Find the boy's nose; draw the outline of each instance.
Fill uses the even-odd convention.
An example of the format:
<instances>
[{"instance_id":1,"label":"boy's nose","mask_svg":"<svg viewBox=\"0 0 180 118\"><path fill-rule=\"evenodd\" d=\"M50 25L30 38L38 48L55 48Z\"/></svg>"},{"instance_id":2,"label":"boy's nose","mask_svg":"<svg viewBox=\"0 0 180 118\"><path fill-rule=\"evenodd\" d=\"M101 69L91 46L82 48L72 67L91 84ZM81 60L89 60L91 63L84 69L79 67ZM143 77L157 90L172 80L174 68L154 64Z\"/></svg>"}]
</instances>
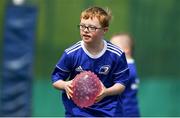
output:
<instances>
[{"instance_id":1,"label":"boy's nose","mask_svg":"<svg viewBox=\"0 0 180 118\"><path fill-rule=\"evenodd\" d=\"M84 30L84 32L89 32L89 30L87 26Z\"/></svg>"}]
</instances>

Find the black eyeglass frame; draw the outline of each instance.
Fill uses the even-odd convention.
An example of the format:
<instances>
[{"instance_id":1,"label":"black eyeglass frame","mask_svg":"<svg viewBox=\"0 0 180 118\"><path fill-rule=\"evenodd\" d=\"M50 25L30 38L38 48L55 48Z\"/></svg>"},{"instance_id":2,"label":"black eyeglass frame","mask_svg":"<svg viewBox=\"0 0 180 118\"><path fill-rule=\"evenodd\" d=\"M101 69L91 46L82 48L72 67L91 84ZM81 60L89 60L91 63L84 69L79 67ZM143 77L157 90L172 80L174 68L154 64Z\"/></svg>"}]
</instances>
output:
<instances>
[{"instance_id":1,"label":"black eyeglass frame","mask_svg":"<svg viewBox=\"0 0 180 118\"><path fill-rule=\"evenodd\" d=\"M102 29L104 28L100 27L99 28L95 26L88 26L80 24L76 26L78 27L78 28L83 31L86 29L90 32L94 32L98 29ZM83 27L85 28L82 28ZM91 28L92 28L92 29L91 30ZM93 30L93 28L94 28L94 29Z\"/></svg>"}]
</instances>

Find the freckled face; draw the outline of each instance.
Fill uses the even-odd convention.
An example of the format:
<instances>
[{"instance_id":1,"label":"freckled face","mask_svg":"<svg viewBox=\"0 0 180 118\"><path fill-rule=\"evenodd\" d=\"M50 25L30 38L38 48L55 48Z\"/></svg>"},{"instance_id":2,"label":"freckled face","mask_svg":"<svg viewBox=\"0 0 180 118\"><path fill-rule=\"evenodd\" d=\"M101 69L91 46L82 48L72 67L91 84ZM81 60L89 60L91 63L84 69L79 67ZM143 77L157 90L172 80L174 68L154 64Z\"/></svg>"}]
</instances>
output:
<instances>
[{"instance_id":1,"label":"freckled face","mask_svg":"<svg viewBox=\"0 0 180 118\"><path fill-rule=\"evenodd\" d=\"M81 25L83 25L90 28L85 28L84 30L80 30L80 35L83 41L88 44L89 43L95 43L100 40L102 40L104 33L104 31L101 26L98 19L95 17L93 19L89 18L90 19L81 19L80 24ZM94 31L90 31L91 26L92 27L97 28L99 28Z\"/></svg>"}]
</instances>

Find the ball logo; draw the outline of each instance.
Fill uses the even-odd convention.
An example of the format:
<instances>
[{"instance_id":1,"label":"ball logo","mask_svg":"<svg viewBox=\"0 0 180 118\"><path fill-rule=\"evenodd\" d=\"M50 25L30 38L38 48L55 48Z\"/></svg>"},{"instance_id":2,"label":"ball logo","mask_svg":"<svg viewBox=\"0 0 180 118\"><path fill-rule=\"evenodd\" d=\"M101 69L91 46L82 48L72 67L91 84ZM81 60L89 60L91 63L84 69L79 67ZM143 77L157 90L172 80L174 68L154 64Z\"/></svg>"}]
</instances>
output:
<instances>
[{"instance_id":1,"label":"ball logo","mask_svg":"<svg viewBox=\"0 0 180 118\"><path fill-rule=\"evenodd\" d=\"M109 73L110 69L110 65L105 65L101 67L99 71L99 74L102 74L107 75Z\"/></svg>"}]
</instances>

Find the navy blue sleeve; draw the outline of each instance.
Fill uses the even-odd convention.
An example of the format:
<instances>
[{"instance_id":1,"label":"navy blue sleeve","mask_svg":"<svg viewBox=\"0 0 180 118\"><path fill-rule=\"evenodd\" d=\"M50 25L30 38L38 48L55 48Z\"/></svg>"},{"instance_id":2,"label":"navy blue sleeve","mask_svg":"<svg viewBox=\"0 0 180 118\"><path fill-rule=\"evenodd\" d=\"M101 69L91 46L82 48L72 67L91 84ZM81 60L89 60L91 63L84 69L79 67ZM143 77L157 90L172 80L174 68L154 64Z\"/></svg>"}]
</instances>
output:
<instances>
[{"instance_id":1,"label":"navy blue sleeve","mask_svg":"<svg viewBox=\"0 0 180 118\"><path fill-rule=\"evenodd\" d=\"M120 83L124 85L125 87L129 80L129 70L125 56L125 55L123 52L122 54L117 60L117 64L115 68L115 70L113 74L114 74L114 83Z\"/></svg>"},{"instance_id":2,"label":"navy blue sleeve","mask_svg":"<svg viewBox=\"0 0 180 118\"><path fill-rule=\"evenodd\" d=\"M69 77L71 70L71 66L72 68L71 63L72 62L69 56L65 51L62 56L56 65L55 69L54 69L52 74L51 79L53 83L59 80L65 80Z\"/></svg>"}]
</instances>

